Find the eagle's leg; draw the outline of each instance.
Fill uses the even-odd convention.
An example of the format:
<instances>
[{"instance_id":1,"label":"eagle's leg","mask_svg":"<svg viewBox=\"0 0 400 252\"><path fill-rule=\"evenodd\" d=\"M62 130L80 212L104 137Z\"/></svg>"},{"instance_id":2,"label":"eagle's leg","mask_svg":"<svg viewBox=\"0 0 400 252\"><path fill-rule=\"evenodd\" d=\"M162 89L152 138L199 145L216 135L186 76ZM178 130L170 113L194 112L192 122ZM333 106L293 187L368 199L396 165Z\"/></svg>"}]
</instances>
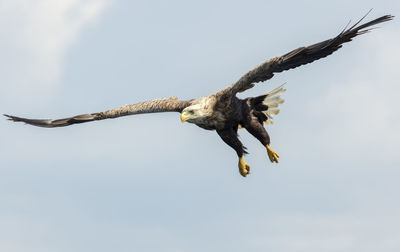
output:
<instances>
[{"instance_id":1,"label":"eagle's leg","mask_svg":"<svg viewBox=\"0 0 400 252\"><path fill-rule=\"evenodd\" d=\"M252 118L250 122L251 123L246 124L245 126L246 130L259 140L266 148L267 150L268 156L271 162L275 162L278 163L279 161L279 156L270 146L270 138L266 130L263 125L256 118Z\"/></svg>"},{"instance_id":2,"label":"eagle's leg","mask_svg":"<svg viewBox=\"0 0 400 252\"><path fill-rule=\"evenodd\" d=\"M244 147L238 138L237 131L237 129L226 129L222 130L217 130L218 135L220 136L223 141L235 150L237 154L239 159L238 164L240 174L244 177L246 177L249 173L250 175L250 165L245 162L243 158L243 155L248 152L246 152Z\"/></svg>"}]
</instances>

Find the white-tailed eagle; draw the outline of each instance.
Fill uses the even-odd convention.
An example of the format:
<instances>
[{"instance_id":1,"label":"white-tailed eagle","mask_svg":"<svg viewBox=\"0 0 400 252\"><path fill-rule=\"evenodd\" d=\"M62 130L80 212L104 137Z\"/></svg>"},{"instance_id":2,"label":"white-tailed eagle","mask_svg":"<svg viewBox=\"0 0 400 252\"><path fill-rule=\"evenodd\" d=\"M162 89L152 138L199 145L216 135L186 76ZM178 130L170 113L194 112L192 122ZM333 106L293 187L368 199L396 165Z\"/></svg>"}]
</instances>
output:
<instances>
[{"instance_id":1,"label":"white-tailed eagle","mask_svg":"<svg viewBox=\"0 0 400 252\"><path fill-rule=\"evenodd\" d=\"M270 138L263 124L272 123L272 116L279 113L278 106L284 101L280 96L285 90L283 85L261 96L242 99L238 98L236 94L251 88L257 83L271 79L277 73L304 65L325 57L333 53L355 37L371 30L371 26L394 19L392 15L385 15L369 22L359 25L365 16L353 26L344 30L333 38L305 47L301 47L281 56L270 59L254 68L245 74L236 82L230 86L214 94L196 99L181 101L176 97L146 101L113 109L103 112L79 115L67 118L54 120L30 119L9 115L5 115L10 120L17 122L24 122L31 125L48 128L67 126L74 124L138 114L145 113L168 112L180 112L181 121L193 123L207 130L215 130L225 143L235 150L239 159L238 164L240 174L245 177L250 173L250 166L243 160L243 156L246 152L244 147L238 138L237 131L241 126L258 139L267 151L270 161L278 163L279 156L270 146Z\"/></svg>"}]
</instances>

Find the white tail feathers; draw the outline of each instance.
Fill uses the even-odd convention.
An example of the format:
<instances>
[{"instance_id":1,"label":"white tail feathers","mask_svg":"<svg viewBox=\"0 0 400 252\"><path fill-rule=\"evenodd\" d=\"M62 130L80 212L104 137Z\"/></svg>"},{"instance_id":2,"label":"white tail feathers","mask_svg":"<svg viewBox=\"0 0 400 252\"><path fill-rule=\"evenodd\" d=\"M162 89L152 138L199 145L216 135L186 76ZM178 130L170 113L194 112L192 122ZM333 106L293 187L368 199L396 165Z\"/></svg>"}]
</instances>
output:
<instances>
[{"instance_id":1,"label":"white tail feathers","mask_svg":"<svg viewBox=\"0 0 400 252\"><path fill-rule=\"evenodd\" d=\"M275 108L277 107L284 102L284 99L278 96L268 98L268 95L263 102L263 104L268 106L270 108Z\"/></svg>"},{"instance_id":2,"label":"white tail feathers","mask_svg":"<svg viewBox=\"0 0 400 252\"><path fill-rule=\"evenodd\" d=\"M277 107L285 101L284 99L279 96L284 93L286 90L284 87L286 83L285 83L280 86L274 89L266 94L267 95L262 104L269 106L267 110L262 112L269 118L264 123L264 125L274 124L272 117L280 113L280 109Z\"/></svg>"},{"instance_id":3,"label":"white tail feathers","mask_svg":"<svg viewBox=\"0 0 400 252\"><path fill-rule=\"evenodd\" d=\"M285 92L287 90L283 87L287 84L285 83L282 84L282 85L278 87L267 93L268 97L277 96L279 96Z\"/></svg>"},{"instance_id":4,"label":"white tail feathers","mask_svg":"<svg viewBox=\"0 0 400 252\"><path fill-rule=\"evenodd\" d=\"M278 114L279 114L280 110L281 109L275 108L273 109L268 109L266 112L266 114L270 116L274 116Z\"/></svg>"}]
</instances>

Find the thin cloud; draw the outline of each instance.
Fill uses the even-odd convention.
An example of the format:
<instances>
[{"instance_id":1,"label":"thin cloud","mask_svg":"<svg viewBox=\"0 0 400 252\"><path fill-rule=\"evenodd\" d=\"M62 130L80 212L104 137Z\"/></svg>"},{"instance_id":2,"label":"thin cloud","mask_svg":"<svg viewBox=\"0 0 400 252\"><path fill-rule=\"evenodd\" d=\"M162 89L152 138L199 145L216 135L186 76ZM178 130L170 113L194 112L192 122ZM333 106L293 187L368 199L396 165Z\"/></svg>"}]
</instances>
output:
<instances>
[{"instance_id":1,"label":"thin cloud","mask_svg":"<svg viewBox=\"0 0 400 252\"><path fill-rule=\"evenodd\" d=\"M40 99L35 98L36 103L49 99L49 95L53 93L58 85L61 77L64 58L68 49L78 38L80 33L90 24L97 20L110 2L106 0L88 0L84 1L72 0L61 0L57 1L45 0L36 1L21 0L17 1L2 1L0 11L0 27L4 33L0 47L3 52L0 61L0 66L3 82L1 87L8 92L1 92L2 100L12 97L27 98L40 95Z\"/></svg>"},{"instance_id":2,"label":"thin cloud","mask_svg":"<svg viewBox=\"0 0 400 252\"><path fill-rule=\"evenodd\" d=\"M396 162L398 156L394 151L400 139L400 134L398 130L400 123L398 109L400 105L397 95L400 91L397 81L400 77L396 67L396 60L398 52L397 48L400 41L400 37L393 31L386 31L380 36L375 36L365 43L363 51L368 52L369 61L355 67L352 76L340 83L331 83L322 95L312 100L309 104L308 111L315 119L324 125L319 132L313 132L314 139L322 139L342 155L359 159L367 155L383 162ZM338 135L346 139L346 144L337 149L339 142ZM375 45L386 45L380 47ZM380 74L373 74L375 72Z\"/></svg>"}]
</instances>

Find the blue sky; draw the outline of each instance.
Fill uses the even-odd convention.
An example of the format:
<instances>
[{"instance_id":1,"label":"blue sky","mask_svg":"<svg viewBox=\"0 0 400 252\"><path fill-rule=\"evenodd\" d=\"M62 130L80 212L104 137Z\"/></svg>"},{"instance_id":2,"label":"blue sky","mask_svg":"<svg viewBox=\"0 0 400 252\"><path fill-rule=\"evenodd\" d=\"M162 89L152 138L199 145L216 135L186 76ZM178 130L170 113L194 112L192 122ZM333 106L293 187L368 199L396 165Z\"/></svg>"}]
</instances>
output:
<instances>
[{"instance_id":1,"label":"blue sky","mask_svg":"<svg viewBox=\"0 0 400 252\"><path fill-rule=\"evenodd\" d=\"M252 167L252 175L244 179L238 174L236 154L216 134L179 121L179 114L171 113L135 116L54 129L44 129L0 120L1 141L0 196L0 250L9 252L30 251L266 251L398 251L400 247L399 154L400 133L398 69L400 26L397 19L370 33L357 38L333 55L312 64L277 75L273 79L246 92L241 97L260 95L287 81L286 101L273 125L267 127L272 139L272 147L281 155L280 164L270 164L265 149L244 130L239 133L250 154L245 159ZM35 118L57 118L90 112L96 112L149 99L173 96L186 99L207 95L226 87L251 68L269 58L280 55L298 47L327 39L341 31L350 19L355 21L373 8L368 20L385 14L400 15L399 1L297 1L293 3L270 1L167 1L18 0L0 2L1 55L0 62L0 112Z\"/></svg>"}]
</instances>

